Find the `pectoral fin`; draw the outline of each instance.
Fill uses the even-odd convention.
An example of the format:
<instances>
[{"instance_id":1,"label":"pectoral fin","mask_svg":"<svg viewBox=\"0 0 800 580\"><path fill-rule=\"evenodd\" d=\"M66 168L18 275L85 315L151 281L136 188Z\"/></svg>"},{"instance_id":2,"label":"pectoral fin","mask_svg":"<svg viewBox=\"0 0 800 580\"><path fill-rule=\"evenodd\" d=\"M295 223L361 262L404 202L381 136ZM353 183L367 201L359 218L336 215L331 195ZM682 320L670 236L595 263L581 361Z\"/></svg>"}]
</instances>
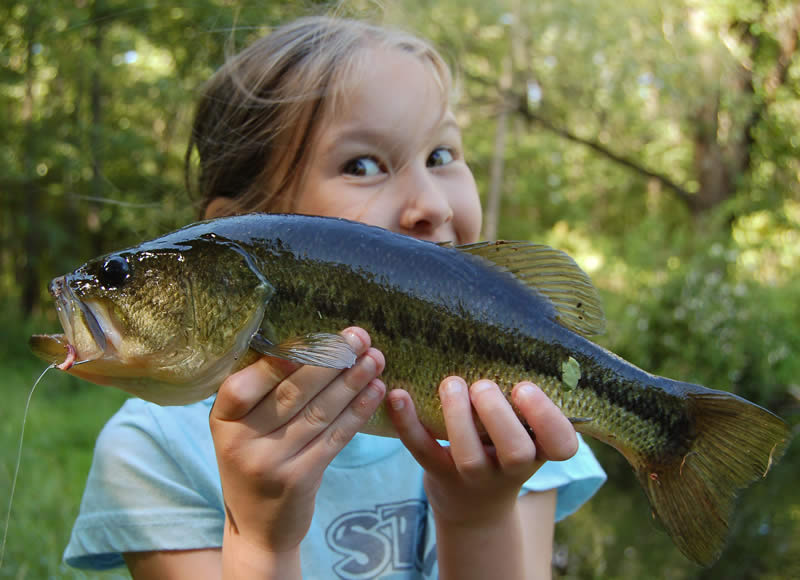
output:
<instances>
[{"instance_id":1,"label":"pectoral fin","mask_svg":"<svg viewBox=\"0 0 800 580\"><path fill-rule=\"evenodd\" d=\"M250 348L266 355L284 359L301 364L330 368L343 369L352 367L355 362L356 355L341 335L326 333L318 333L289 339L277 344L260 333L256 333L251 340Z\"/></svg>"}]
</instances>

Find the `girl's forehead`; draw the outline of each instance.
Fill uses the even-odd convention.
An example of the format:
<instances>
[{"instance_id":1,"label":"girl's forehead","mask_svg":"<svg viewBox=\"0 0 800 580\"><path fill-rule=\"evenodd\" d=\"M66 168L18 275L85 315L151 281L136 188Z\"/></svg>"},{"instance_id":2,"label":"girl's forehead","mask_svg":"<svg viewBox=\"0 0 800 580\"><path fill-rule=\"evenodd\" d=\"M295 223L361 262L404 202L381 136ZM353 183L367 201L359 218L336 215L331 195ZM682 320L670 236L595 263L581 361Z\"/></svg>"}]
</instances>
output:
<instances>
[{"instance_id":1,"label":"girl's forehead","mask_svg":"<svg viewBox=\"0 0 800 580\"><path fill-rule=\"evenodd\" d=\"M323 111L318 135L329 146L334 146L337 140L348 137L356 139L363 138L371 142L386 140L396 140L396 146L425 140L440 127L449 109L447 96L435 73L433 66L417 55L396 49L376 49L370 51L340 81L339 86Z\"/></svg>"},{"instance_id":2,"label":"girl's forehead","mask_svg":"<svg viewBox=\"0 0 800 580\"><path fill-rule=\"evenodd\" d=\"M365 101L381 99L389 106L398 101L405 102L410 93L423 92L422 96L430 107L437 107L443 112L449 107L449 75L426 54L419 54L397 47L373 47L363 47L354 55L350 63L342 68L339 75L335 76L327 99L328 103L327 109L334 117L343 110L355 106L363 106Z\"/></svg>"}]
</instances>

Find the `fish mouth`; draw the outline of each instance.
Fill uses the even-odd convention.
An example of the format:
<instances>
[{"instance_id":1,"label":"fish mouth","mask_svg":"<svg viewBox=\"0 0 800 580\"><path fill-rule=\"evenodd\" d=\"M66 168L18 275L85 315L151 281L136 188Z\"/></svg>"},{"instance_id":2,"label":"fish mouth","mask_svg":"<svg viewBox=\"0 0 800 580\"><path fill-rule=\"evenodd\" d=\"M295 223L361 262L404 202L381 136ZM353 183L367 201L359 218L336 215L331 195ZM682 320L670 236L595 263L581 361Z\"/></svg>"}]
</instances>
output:
<instances>
[{"instance_id":1,"label":"fish mouth","mask_svg":"<svg viewBox=\"0 0 800 580\"><path fill-rule=\"evenodd\" d=\"M65 276L53 279L49 289L55 300L58 317L64 332L66 343L75 346L79 360L94 360L103 356L108 353L108 342L104 326L108 326L98 314L97 310L76 296ZM82 325L88 333L93 344L88 344L86 340L78 337L84 334L77 325Z\"/></svg>"},{"instance_id":2,"label":"fish mouth","mask_svg":"<svg viewBox=\"0 0 800 580\"><path fill-rule=\"evenodd\" d=\"M69 344L68 340L64 334L52 334L48 335L42 334L34 334L29 340L29 344L31 349L36 356L45 361L52 364L58 364L62 362L67 358L69 351Z\"/></svg>"}]
</instances>

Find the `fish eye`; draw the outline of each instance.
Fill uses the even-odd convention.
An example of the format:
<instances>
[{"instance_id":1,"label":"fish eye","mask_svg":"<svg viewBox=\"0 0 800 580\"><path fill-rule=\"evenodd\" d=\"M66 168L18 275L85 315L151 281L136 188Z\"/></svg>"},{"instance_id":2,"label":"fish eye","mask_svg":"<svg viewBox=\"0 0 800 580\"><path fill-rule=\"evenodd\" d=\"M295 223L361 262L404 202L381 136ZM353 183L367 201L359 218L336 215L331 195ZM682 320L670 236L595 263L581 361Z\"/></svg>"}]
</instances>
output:
<instances>
[{"instance_id":1,"label":"fish eye","mask_svg":"<svg viewBox=\"0 0 800 580\"><path fill-rule=\"evenodd\" d=\"M123 286L130 277L130 266L127 260L121 256L116 255L111 257L104 262L98 274L98 279L105 288L117 288Z\"/></svg>"}]
</instances>

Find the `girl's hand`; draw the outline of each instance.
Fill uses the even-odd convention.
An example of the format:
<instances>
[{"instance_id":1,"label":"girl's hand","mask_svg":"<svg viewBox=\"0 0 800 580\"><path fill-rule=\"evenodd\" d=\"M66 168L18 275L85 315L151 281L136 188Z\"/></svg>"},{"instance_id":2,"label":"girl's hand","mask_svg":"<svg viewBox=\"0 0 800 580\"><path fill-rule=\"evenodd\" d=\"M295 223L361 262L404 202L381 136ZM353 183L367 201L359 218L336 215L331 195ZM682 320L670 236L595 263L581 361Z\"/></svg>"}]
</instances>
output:
<instances>
[{"instance_id":1,"label":"girl's hand","mask_svg":"<svg viewBox=\"0 0 800 580\"><path fill-rule=\"evenodd\" d=\"M476 381L469 389L460 377L449 377L442 382L439 390L450 446L441 446L419 422L410 397L406 391L392 390L387 397L390 416L403 442L425 470L425 486L429 501L437 520L464 527L491 527L513 514L521 485L536 472L546 460L566 460L577 452L577 439L571 423L538 387L528 382L518 383L512 391L512 400L535 434L535 442L531 437L496 384L487 380ZM473 416L473 408L493 444L483 444Z\"/></svg>"},{"instance_id":2,"label":"girl's hand","mask_svg":"<svg viewBox=\"0 0 800 580\"><path fill-rule=\"evenodd\" d=\"M344 371L300 365L273 358L264 358L228 378L221 387L210 415L210 424L218 461L227 514L223 556L229 537L235 537L235 543L248 545L249 550L265 555L296 552L310 525L314 509L316 494L326 467L376 410L385 393L385 386L377 377L385 366L381 352L371 348L368 334L361 328L350 328L341 333L359 357L353 367Z\"/></svg>"}]
</instances>

